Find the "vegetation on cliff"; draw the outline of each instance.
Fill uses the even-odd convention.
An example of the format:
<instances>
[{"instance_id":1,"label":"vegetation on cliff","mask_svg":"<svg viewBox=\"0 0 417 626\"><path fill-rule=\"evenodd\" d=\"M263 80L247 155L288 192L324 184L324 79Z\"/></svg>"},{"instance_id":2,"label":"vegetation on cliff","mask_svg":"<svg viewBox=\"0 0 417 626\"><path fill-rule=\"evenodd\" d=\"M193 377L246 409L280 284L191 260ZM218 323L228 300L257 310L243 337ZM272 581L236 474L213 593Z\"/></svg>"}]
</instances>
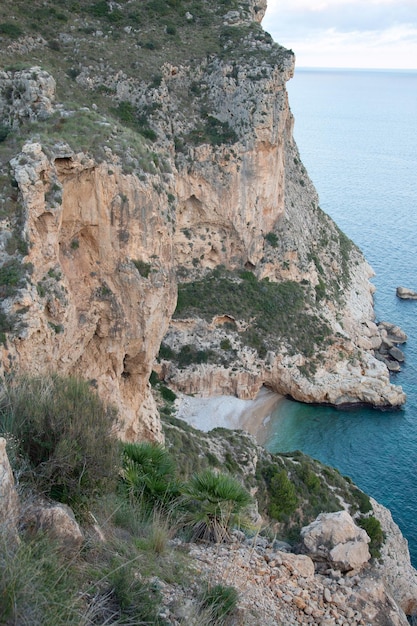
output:
<instances>
[{"instance_id":1,"label":"vegetation on cliff","mask_svg":"<svg viewBox=\"0 0 417 626\"><path fill-rule=\"evenodd\" d=\"M259 356L265 357L268 350L280 350L284 344L291 354L301 353L311 359L318 357L321 350L327 346L330 339L331 329L327 321L322 317L308 286L294 281L271 282L267 279L259 281L251 271L228 272L223 268L218 268L198 280L179 284L177 308L173 317L177 318L197 316L210 321L218 314L228 315L232 318L245 321L249 327L239 335L242 343L257 349Z\"/></svg>"},{"instance_id":2,"label":"vegetation on cliff","mask_svg":"<svg viewBox=\"0 0 417 626\"><path fill-rule=\"evenodd\" d=\"M232 613L238 597L236 591L225 587L208 585L204 580L192 586L193 564L182 547L189 541L228 542L232 531L241 528L249 537L264 533L297 543L299 527L313 520L318 512L339 510L342 502L350 503L351 511L368 511L370 507L367 497L337 472L298 453L287 455L270 455L256 445L247 434L219 429L204 435L172 417L165 422L166 447L148 443L122 444L113 438L109 424L109 411L85 382L53 376L47 379L24 379L12 381L3 393L1 405L0 434L6 437L21 496L20 532L21 542L15 547L3 541L0 548L2 609L2 623L63 624L166 624L161 605L161 585L175 581L194 597L202 624L223 624ZM81 550L66 556L60 543L44 538L30 517L30 509L42 497L44 507L55 501L71 503L84 529L85 539ZM101 433L99 444L92 449L97 431ZM259 527L258 510L264 522ZM249 490L256 493L256 500L250 497Z\"/></svg>"}]
</instances>

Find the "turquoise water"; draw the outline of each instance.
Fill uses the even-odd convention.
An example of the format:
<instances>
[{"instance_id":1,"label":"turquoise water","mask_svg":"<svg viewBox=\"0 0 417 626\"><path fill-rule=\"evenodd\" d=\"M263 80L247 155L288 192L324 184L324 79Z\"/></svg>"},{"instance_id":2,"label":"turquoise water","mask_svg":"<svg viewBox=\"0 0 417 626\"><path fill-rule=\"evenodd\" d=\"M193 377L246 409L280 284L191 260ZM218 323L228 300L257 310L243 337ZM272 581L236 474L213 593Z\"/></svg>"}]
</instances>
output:
<instances>
[{"instance_id":1,"label":"turquoise water","mask_svg":"<svg viewBox=\"0 0 417 626\"><path fill-rule=\"evenodd\" d=\"M392 376L393 383L402 385L407 394L407 405L399 411L384 412L368 409L342 411L285 401L272 417L266 447L274 451L300 450L337 468L392 511L393 516L408 540L413 564L417 565L417 302L399 300L394 293L398 285L417 289L417 72L325 70L297 70L294 79L288 83L290 105L295 117L294 133L302 159L319 193L321 206L362 250L377 274L373 280L376 287L375 306L377 319L396 323L408 334L408 340L404 347L406 362L401 372Z\"/></svg>"}]
</instances>

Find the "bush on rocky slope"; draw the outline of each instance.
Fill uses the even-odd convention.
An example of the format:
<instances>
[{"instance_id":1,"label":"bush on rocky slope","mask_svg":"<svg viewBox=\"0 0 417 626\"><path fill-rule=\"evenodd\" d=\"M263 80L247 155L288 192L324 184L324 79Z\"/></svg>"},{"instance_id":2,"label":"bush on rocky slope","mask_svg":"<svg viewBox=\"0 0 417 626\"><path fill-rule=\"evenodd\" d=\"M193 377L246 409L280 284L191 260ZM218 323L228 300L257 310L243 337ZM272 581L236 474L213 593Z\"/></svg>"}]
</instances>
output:
<instances>
[{"instance_id":1,"label":"bush on rocky slope","mask_svg":"<svg viewBox=\"0 0 417 626\"><path fill-rule=\"evenodd\" d=\"M0 546L2 611L0 619L7 623L55 624L120 624L147 623L161 626L174 623L165 619L161 593L164 586L178 586L193 602L195 618L202 626L226 624L236 605L237 592L228 586L213 586L203 578L195 582L194 565L184 551L182 541L191 537L186 529L191 528L194 540L223 541L250 516L254 546L260 533L297 543L299 527L315 518L318 512L340 509L343 502L350 503L351 511L365 510L367 502L363 493L337 472L297 452L286 455L270 455L244 433L222 429L203 434L172 417L165 420L166 448L149 444L125 444L123 455L116 464L105 443L109 416L88 386L80 381L54 377L47 379L20 379L20 390L10 388L3 396L2 434L6 435L11 459L19 479L22 511L39 498L39 489L50 498L68 499L62 490L55 489L57 477L67 480L71 495L75 477L83 487L82 509L77 508L78 516L83 522L85 540L81 551L66 557L60 545L51 539L45 540L31 528L20 526L20 544L12 545L3 538ZM98 465L101 461L113 477L120 476L113 489L99 490L103 476ZM255 507L246 508L251 501L249 490L254 493L263 519L262 527ZM96 459L83 454L83 446L87 447L94 441ZM74 434L79 456L68 443L68 431ZM365 529L373 524L372 517L363 520ZM101 431L100 446L91 434ZM381 537L372 531L376 548ZM98 423L92 432L92 414ZM78 462L84 467L81 476ZM91 417L81 421L80 415ZM28 464L21 463L26 456Z\"/></svg>"}]
</instances>

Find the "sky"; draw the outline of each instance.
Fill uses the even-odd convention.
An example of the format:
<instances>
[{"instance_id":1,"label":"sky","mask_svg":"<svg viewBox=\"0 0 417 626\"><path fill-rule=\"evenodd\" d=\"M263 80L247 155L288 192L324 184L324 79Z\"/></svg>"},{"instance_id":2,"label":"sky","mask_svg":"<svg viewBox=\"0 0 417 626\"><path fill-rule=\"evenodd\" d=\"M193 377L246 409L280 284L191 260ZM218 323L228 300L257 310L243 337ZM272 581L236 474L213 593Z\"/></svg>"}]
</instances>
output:
<instances>
[{"instance_id":1,"label":"sky","mask_svg":"<svg viewBox=\"0 0 417 626\"><path fill-rule=\"evenodd\" d=\"M268 8L262 23L264 29L270 33L275 41L284 46L293 50L296 56L296 67L330 67L353 68L406 69L417 69L417 0L268 0Z\"/></svg>"}]
</instances>

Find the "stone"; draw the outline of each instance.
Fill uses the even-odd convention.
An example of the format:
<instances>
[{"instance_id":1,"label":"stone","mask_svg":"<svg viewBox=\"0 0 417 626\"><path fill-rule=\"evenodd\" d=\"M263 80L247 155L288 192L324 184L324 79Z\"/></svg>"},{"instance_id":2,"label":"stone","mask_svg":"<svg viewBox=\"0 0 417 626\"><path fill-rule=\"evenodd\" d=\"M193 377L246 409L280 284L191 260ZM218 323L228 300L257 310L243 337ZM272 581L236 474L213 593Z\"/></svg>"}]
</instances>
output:
<instances>
[{"instance_id":1,"label":"stone","mask_svg":"<svg viewBox=\"0 0 417 626\"><path fill-rule=\"evenodd\" d=\"M388 352L390 356L394 359L399 362L404 362L405 358L404 353L396 346L394 346L390 348Z\"/></svg>"},{"instance_id":2,"label":"stone","mask_svg":"<svg viewBox=\"0 0 417 626\"><path fill-rule=\"evenodd\" d=\"M293 601L296 607L300 610L305 610L306 606L307 606L305 600L302 598L298 596L293 597Z\"/></svg>"},{"instance_id":3,"label":"stone","mask_svg":"<svg viewBox=\"0 0 417 626\"><path fill-rule=\"evenodd\" d=\"M414 291L410 289L403 287L397 287L396 290L396 294L400 299L413 300L417 300L417 292Z\"/></svg>"},{"instance_id":4,"label":"stone","mask_svg":"<svg viewBox=\"0 0 417 626\"><path fill-rule=\"evenodd\" d=\"M290 553L282 553L282 562L283 566L287 568L292 574L296 576L300 576L307 579L312 579L314 576L314 564L312 560L308 556L302 555L298 555Z\"/></svg>"},{"instance_id":5,"label":"stone","mask_svg":"<svg viewBox=\"0 0 417 626\"><path fill-rule=\"evenodd\" d=\"M332 596L330 591L326 586L323 591L323 597L325 601L325 602L330 603L332 602Z\"/></svg>"},{"instance_id":6,"label":"stone","mask_svg":"<svg viewBox=\"0 0 417 626\"><path fill-rule=\"evenodd\" d=\"M282 541L278 540L274 540L273 545L273 549L282 552L290 552L291 550L291 546L289 543Z\"/></svg>"},{"instance_id":7,"label":"stone","mask_svg":"<svg viewBox=\"0 0 417 626\"><path fill-rule=\"evenodd\" d=\"M401 368L400 364L396 361L388 360L388 358L385 362L387 367L390 372L398 372L402 369Z\"/></svg>"},{"instance_id":8,"label":"stone","mask_svg":"<svg viewBox=\"0 0 417 626\"><path fill-rule=\"evenodd\" d=\"M347 511L338 511L340 512L320 514L311 524L301 529L301 536L304 549L313 560L328 562L332 569L337 569L343 572L354 570L360 570L370 559L368 544L370 540L366 532L357 526Z\"/></svg>"},{"instance_id":9,"label":"stone","mask_svg":"<svg viewBox=\"0 0 417 626\"><path fill-rule=\"evenodd\" d=\"M79 552L84 540L84 535L70 508L63 504L46 504L40 502L28 506L22 515L21 524L29 533L34 534L41 532L46 533L52 540L56 541L62 552L70 556Z\"/></svg>"},{"instance_id":10,"label":"stone","mask_svg":"<svg viewBox=\"0 0 417 626\"><path fill-rule=\"evenodd\" d=\"M384 336L390 341L395 344L399 344L407 342L407 336L405 332L400 328L394 324L382 321L378 323L378 328L381 333L381 335L384 339Z\"/></svg>"},{"instance_id":11,"label":"stone","mask_svg":"<svg viewBox=\"0 0 417 626\"><path fill-rule=\"evenodd\" d=\"M17 527L19 515L19 502L12 471L6 451L6 439L0 437L0 534L5 538L7 542L17 543L19 541Z\"/></svg>"},{"instance_id":12,"label":"stone","mask_svg":"<svg viewBox=\"0 0 417 626\"><path fill-rule=\"evenodd\" d=\"M12 127L16 127L21 122L27 120L34 121L38 119L43 120L51 116L55 109L56 85L54 78L47 72L36 66L29 69L20 70L16 71L0 72L0 98L2 118L7 119L9 123Z\"/></svg>"}]
</instances>

